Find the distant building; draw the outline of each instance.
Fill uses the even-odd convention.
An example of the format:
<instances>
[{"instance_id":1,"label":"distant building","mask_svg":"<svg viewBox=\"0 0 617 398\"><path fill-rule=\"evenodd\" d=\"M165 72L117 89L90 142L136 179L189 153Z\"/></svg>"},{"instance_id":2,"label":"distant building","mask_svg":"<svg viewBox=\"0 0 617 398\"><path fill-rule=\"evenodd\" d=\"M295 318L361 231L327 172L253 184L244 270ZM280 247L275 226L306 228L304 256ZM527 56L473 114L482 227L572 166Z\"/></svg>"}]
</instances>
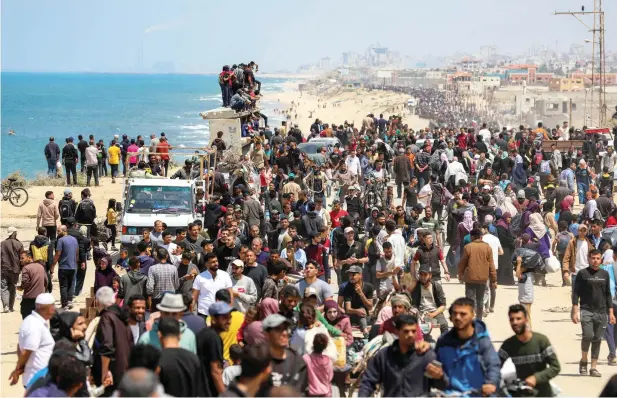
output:
<instances>
[{"instance_id":1,"label":"distant building","mask_svg":"<svg viewBox=\"0 0 617 398\"><path fill-rule=\"evenodd\" d=\"M475 72L480 70L481 68L481 60L477 59L473 57L463 57L459 63L458 64L459 67L461 71L466 72Z\"/></svg>"},{"instance_id":2,"label":"distant building","mask_svg":"<svg viewBox=\"0 0 617 398\"><path fill-rule=\"evenodd\" d=\"M583 73L578 71L571 74L570 77L575 79L579 78L587 80L590 82L592 81L592 75L593 77L593 84L600 84L601 81L599 72L593 75L590 73ZM617 84L617 73L605 73L605 85L613 85Z\"/></svg>"},{"instance_id":3,"label":"distant building","mask_svg":"<svg viewBox=\"0 0 617 398\"><path fill-rule=\"evenodd\" d=\"M331 69L331 60L329 57L325 57L321 59L320 60L319 65L319 69L322 70L326 71Z\"/></svg>"},{"instance_id":4,"label":"distant building","mask_svg":"<svg viewBox=\"0 0 617 398\"><path fill-rule=\"evenodd\" d=\"M549 82L549 91L565 92L582 91L585 86L583 78L552 78Z\"/></svg>"}]
</instances>

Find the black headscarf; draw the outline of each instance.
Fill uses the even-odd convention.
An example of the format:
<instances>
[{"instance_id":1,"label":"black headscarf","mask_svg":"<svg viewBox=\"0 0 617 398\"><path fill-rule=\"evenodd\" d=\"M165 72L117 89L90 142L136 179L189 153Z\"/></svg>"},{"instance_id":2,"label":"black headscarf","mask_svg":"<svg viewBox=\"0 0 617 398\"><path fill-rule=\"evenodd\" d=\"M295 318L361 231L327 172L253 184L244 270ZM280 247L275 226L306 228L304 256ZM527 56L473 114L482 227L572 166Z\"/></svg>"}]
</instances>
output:
<instances>
[{"instance_id":1,"label":"black headscarf","mask_svg":"<svg viewBox=\"0 0 617 398\"><path fill-rule=\"evenodd\" d=\"M78 312L66 311L57 311L54 315L50 320L50 330L53 337L55 341L65 338L69 340L69 341L73 341L71 330L72 326L80 315Z\"/></svg>"}]
</instances>

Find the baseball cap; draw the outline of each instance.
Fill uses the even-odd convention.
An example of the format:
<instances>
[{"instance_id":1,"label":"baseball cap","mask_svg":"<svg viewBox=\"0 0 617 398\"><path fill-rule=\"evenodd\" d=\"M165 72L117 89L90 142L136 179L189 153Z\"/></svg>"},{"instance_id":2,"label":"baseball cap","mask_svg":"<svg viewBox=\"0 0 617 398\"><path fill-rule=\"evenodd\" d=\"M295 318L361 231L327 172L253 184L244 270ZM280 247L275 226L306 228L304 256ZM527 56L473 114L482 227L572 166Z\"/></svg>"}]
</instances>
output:
<instances>
[{"instance_id":1,"label":"baseball cap","mask_svg":"<svg viewBox=\"0 0 617 398\"><path fill-rule=\"evenodd\" d=\"M267 331L270 329L276 328L283 324L286 324L291 325L292 322L289 319L282 315L278 314L272 314L268 316L262 321L262 327L263 331Z\"/></svg>"},{"instance_id":2,"label":"baseball cap","mask_svg":"<svg viewBox=\"0 0 617 398\"><path fill-rule=\"evenodd\" d=\"M517 193L517 199L525 199L525 194L524 190L519 190Z\"/></svg>"},{"instance_id":3,"label":"baseball cap","mask_svg":"<svg viewBox=\"0 0 617 398\"><path fill-rule=\"evenodd\" d=\"M532 177L531 177L529 178L528 179L528 183L534 183L535 181L536 180Z\"/></svg>"},{"instance_id":4,"label":"baseball cap","mask_svg":"<svg viewBox=\"0 0 617 398\"><path fill-rule=\"evenodd\" d=\"M481 188L484 189L489 190L492 188L488 185L485 185Z\"/></svg>"},{"instance_id":5,"label":"baseball cap","mask_svg":"<svg viewBox=\"0 0 617 398\"><path fill-rule=\"evenodd\" d=\"M424 272L425 273L432 273L431 268L429 264L422 264L421 266L420 264L419 271L420 273Z\"/></svg>"},{"instance_id":6,"label":"baseball cap","mask_svg":"<svg viewBox=\"0 0 617 398\"><path fill-rule=\"evenodd\" d=\"M350 232L354 232L354 229L352 227L348 227L344 229L344 232L345 234Z\"/></svg>"},{"instance_id":7,"label":"baseball cap","mask_svg":"<svg viewBox=\"0 0 617 398\"><path fill-rule=\"evenodd\" d=\"M240 205L236 205L234 208L234 210L235 212L242 211L242 207Z\"/></svg>"},{"instance_id":8,"label":"baseball cap","mask_svg":"<svg viewBox=\"0 0 617 398\"><path fill-rule=\"evenodd\" d=\"M72 191L69 189L65 189L64 191L64 195L68 195L72 194Z\"/></svg>"},{"instance_id":9,"label":"baseball cap","mask_svg":"<svg viewBox=\"0 0 617 398\"><path fill-rule=\"evenodd\" d=\"M588 230L588 226L585 224L580 223L578 228L579 230L583 228L586 230Z\"/></svg>"},{"instance_id":10,"label":"baseball cap","mask_svg":"<svg viewBox=\"0 0 617 398\"><path fill-rule=\"evenodd\" d=\"M209 308L209 315L211 316L224 315L229 314L232 310L233 308L228 304L225 302L220 301L213 303Z\"/></svg>"},{"instance_id":11,"label":"baseball cap","mask_svg":"<svg viewBox=\"0 0 617 398\"><path fill-rule=\"evenodd\" d=\"M292 238L292 242L297 242L304 241L304 239L301 235L297 235Z\"/></svg>"},{"instance_id":12,"label":"baseball cap","mask_svg":"<svg viewBox=\"0 0 617 398\"><path fill-rule=\"evenodd\" d=\"M12 226L9 226L7 230L7 233L11 234L16 232L18 231L16 227Z\"/></svg>"},{"instance_id":13,"label":"baseball cap","mask_svg":"<svg viewBox=\"0 0 617 398\"><path fill-rule=\"evenodd\" d=\"M307 287L306 289L305 287L304 297L318 296L317 290L313 287Z\"/></svg>"},{"instance_id":14,"label":"baseball cap","mask_svg":"<svg viewBox=\"0 0 617 398\"><path fill-rule=\"evenodd\" d=\"M345 272L350 273L362 273L362 268L360 266L354 265L353 265Z\"/></svg>"},{"instance_id":15,"label":"baseball cap","mask_svg":"<svg viewBox=\"0 0 617 398\"><path fill-rule=\"evenodd\" d=\"M239 259L234 259L236 260L233 260L231 264L236 266L239 267L244 267L244 263L243 261Z\"/></svg>"}]
</instances>

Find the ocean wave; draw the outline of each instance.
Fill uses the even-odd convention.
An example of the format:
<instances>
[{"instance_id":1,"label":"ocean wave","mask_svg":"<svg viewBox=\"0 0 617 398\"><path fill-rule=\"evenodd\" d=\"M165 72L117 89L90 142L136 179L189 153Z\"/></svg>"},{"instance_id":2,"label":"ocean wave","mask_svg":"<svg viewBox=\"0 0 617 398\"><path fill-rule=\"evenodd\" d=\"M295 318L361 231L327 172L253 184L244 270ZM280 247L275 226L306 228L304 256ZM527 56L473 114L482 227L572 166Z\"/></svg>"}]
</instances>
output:
<instances>
[{"instance_id":1,"label":"ocean wave","mask_svg":"<svg viewBox=\"0 0 617 398\"><path fill-rule=\"evenodd\" d=\"M214 101L216 100L222 103L222 100L221 95L212 95L210 96L200 96L198 100L201 101Z\"/></svg>"},{"instance_id":2,"label":"ocean wave","mask_svg":"<svg viewBox=\"0 0 617 398\"><path fill-rule=\"evenodd\" d=\"M199 124L197 125L184 125L180 127L183 130L209 130L209 125Z\"/></svg>"}]
</instances>

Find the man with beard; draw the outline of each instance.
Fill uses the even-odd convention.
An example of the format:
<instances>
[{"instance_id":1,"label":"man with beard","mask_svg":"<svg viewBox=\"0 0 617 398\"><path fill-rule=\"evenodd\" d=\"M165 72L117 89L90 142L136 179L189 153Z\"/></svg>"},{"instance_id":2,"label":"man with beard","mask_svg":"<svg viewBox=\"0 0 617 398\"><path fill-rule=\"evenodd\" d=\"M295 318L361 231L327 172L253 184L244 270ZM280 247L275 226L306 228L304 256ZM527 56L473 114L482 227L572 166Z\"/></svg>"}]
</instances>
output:
<instances>
[{"instance_id":1,"label":"man with beard","mask_svg":"<svg viewBox=\"0 0 617 398\"><path fill-rule=\"evenodd\" d=\"M195 278L193 285L193 295L194 301L198 303L198 313L205 318L209 315L208 309L215 301L215 295L218 290L223 289L228 289L233 297L233 293L231 290L233 285L229 274L219 268L219 262L217 256L213 253L209 253L204 256L204 259L207 269Z\"/></svg>"},{"instance_id":2,"label":"man with beard","mask_svg":"<svg viewBox=\"0 0 617 398\"><path fill-rule=\"evenodd\" d=\"M472 390L479 391L485 396L489 396L495 393L500 383L501 362L493 346L485 323L478 319L474 320L475 314L474 308L475 304L471 298L459 298L454 301L449 310L450 318L453 324L453 328L439 338L435 350L437 354L437 360L443 365L443 372L449 376L449 387L447 393L456 391L460 393ZM471 353L468 347L475 347Z\"/></svg>"},{"instance_id":3,"label":"man with beard","mask_svg":"<svg viewBox=\"0 0 617 398\"><path fill-rule=\"evenodd\" d=\"M291 285L286 285L279 293L279 314L282 315L289 320L291 325L298 325L298 315L295 310L297 306L301 299L301 295L299 291L295 286Z\"/></svg>"},{"instance_id":4,"label":"man with beard","mask_svg":"<svg viewBox=\"0 0 617 398\"><path fill-rule=\"evenodd\" d=\"M134 344L136 344L139 339L146 331L145 321L146 315L146 298L141 295L133 295L128 298L126 306L128 307L129 311L128 325L131 332Z\"/></svg>"},{"instance_id":5,"label":"man with beard","mask_svg":"<svg viewBox=\"0 0 617 398\"><path fill-rule=\"evenodd\" d=\"M527 385L537 390L537 396L548 397L554 396L550 382L554 378L559 374L561 369L559 361L548 338L544 335L536 332L532 332L528 324L526 308L520 304L516 304L509 307L508 313L511 327L515 335L505 340L498 353L503 364L509 357L515 365L517 378L524 380Z\"/></svg>"},{"instance_id":6,"label":"man with beard","mask_svg":"<svg viewBox=\"0 0 617 398\"><path fill-rule=\"evenodd\" d=\"M195 223L188 223L188 233L184 241L187 243L187 248L189 252L200 253L202 249L201 247L201 243L204 239L199 233L199 225Z\"/></svg>"}]
</instances>

